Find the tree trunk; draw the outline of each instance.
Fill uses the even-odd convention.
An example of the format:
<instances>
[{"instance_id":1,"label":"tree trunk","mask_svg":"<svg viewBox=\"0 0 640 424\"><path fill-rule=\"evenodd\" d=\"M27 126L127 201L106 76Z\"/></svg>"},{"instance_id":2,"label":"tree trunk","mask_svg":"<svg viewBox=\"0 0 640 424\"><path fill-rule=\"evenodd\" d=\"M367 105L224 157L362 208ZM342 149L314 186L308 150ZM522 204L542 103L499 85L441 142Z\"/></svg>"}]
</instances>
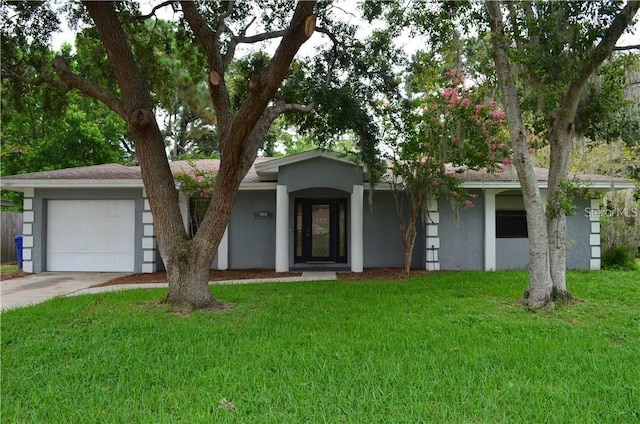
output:
<instances>
[{"instance_id":1,"label":"tree trunk","mask_svg":"<svg viewBox=\"0 0 640 424\"><path fill-rule=\"evenodd\" d=\"M411 216L408 223L408 227L404 234L405 239L403 243L405 247L404 264L405 273L409 274L411 270L412 258L412 253L415 245L415 241L417 236L416 223L416 217Z\"/></svg>"},{"instance_id":2,"label":"tree trunk","mask_svg":"<svg viewBox=\"0 0 640 424\"><path fill-rule=\"evenodd\" d=\"M537 180L530 157L526 136L526 129L523 124L516 87L514 81L508 56L502 19L502 15L499 2L487 0L486 4L490 15L491 33L493 46L493 55L503 100L505 106L515 165L522 190L527 219L529 250L529 283L528 288L523 297L523 302L533 308L539 308L553 305L552 294L552 283L550 271L549 253L547 243L547 232L544 208Z\"/></svg>"},{"instance_id":3,"label":"tree trunk","mask_svg":"<svg viewBox=\"0 0 640 424\"><path fill-rule=\"evenodd\" d=\"M184 309L188 304L192 308L214 306L216 303L208 289L208 271L215 252L190 249L187 243L187 237L178 203L178 195L166 155L164 141L154 114L146 84L133 55L112 3L108 2L84 2L86 7L95 23L99 36L108 54L108 58L122 92L122 106L129 130L129 136L134 140L144 185L153 215L157 244L166 267L170 294L166 300L170 303ZM187 271L188 266L195 266L200 268Z\"/></svg>"},{"instance_id":4,"label":"tree trunk","mask_svg":"<svg viewBox=\"0 0 640 424\"><path fill-rule=\"evenodd\" d=\"M567 174L570 151L572 147L573 129L572 116L555 117L552 122L550 134L550 145L551 153L548 183L548 205L546 213L551 276L553 284L553 299L570 300L574 297L567 291L566 282L566 253L567 245L566 222L566 211L562 201L566 196L560 183L567 178Z\"/></svg>"},{"instance_id":5,"label":"tree trunk","mask_svg":"<svg viewBox=\"0 0 640 424\"><path fill-rule=\"evenodd\" d=\"M140 162L142 177L153 215L158 246L167 271L169 289L165 301L180 310L187 311L198 308L208 308L218 306L208 287L209 269L227 224L240 182L255 159L259 144L256 140L263 137L269 125L258 125L263 121L271 123L275 117L266 112L267 107L280 85L297 51L311 34L307 26L316 2L304 1L297 3L293 18L273 57L258 75L256 88L241 106L237 114L233 115L223 78L225 66L219 51L218 34L211 30L192 2L182 2L184 15L211 62L212 69L220 78L210 79L210 90L217 115L220 133L221 163L211 202L198 232L192 240L188 240L178 203L178 195L173 177L166 157L164 141L153 112L150 96L112 2L98 2L88 1L83 3L94 21L122 94L121 102L106 90L60 68L61 78L68 84L102 101L128 122L129 135L134 141Z\"/></svg>"},{"instance_id":6,"label":"tree trunk","mask_svg":"<svg viewBox=\"0 0 640 424\"><path fill-rule=\"evenodd\" d=\"M216 308L222 305L213 298L208 284L209 280L209 272L211 261L209 261L210 255L199 255L195 250L194 243L186 239L181 245L177 257L177 261L170 266L171 272L166 273L169 287L165 300L163 301L173 306L174 310L184 313L189 313L193 309Z\"/></svg>"}]
</instances>

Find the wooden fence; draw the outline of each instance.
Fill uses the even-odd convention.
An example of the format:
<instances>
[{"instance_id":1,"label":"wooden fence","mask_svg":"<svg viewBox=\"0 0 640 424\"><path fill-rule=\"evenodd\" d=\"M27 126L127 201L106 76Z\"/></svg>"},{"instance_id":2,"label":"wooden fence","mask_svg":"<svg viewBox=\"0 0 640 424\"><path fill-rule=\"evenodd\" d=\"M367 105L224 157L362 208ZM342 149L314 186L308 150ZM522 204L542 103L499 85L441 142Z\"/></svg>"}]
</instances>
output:
<instances>
[{"instance_id":1,"label":"wooden fence","mask_svg":"<svg viewBox=\"0 0 640 424\"><path fill-rule=\"evenodd\" d=\"M17 254L15 246L15 237L20 234L22 234L23 224L23 218L22 213L12 212L0 212L0 223L1 227L0 240L0 263L17 262Z\"/></svg>"}]
</instances>

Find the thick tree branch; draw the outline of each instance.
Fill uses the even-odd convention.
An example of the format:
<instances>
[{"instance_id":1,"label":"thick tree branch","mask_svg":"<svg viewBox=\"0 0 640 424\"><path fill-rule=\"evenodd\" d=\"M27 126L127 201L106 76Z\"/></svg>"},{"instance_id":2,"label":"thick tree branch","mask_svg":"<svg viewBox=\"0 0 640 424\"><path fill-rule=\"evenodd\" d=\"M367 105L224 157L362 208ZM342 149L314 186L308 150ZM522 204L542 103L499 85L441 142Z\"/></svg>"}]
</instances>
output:
<instances>
[{"instance_id":1,"label":"thick tree branch","mask_svg":"<svg viewBox=\"0 0 640 424\"><path fill-rule=\"evenodd\" d=\"M221 146L221 154L237 158L241 155L245 145L245 141L262 115L281 84L289 68L292 61L302 44L310 37L312 32L308 31L310 19L315 23L315 19L313 15L314 1L299 1L297 5L290 23L277 49L272 58L264 68L252 80L254 86L250 96L245 100L239 109L231 127L230 150L223 151L225 146Z\"/></svg>"},{"instance_id":2,"label":"thick tree branch","mask_svg":"<svg viewBox=\"0 0 640 424\"><path fill-rule=\"evenodd\" d=\"M218 44L218 41L220 34L215 33L200 14L194 2L188 1L181 2L181 6L184 16L193 32L196 39L203 49L213 69L216 65L221 63L221 58L216 48ZM218 71L222 74L224 70L220 69L216 69Z\"/></svg>"},{"instance_id":3,"label":"thick tree branch","mask_svg":"<svg viewBox=\"0 0 640 424\"><path fill-rule=\"evenodd\" d=\"M233 59L238 42L238 37L230 31L232 35L231 39L227 47L227 50L225 54L223 60L225 70ZM249 27L254 23L257 18L253 17L249 23L241 30L239 36L244 37Z\"/></svg>"},{"instance_id":4,"label":"thick tree branch","mask_svg":"<svg viewBox=\"0 0 640 424\"><path fill-rule=\"evenodd\" d=\"M146 82L139 68L112 2L85 1L84 4L94 22L101 41L108 55L108 59L122 93L122 106L129 128L129 136L134 140L137 158L140 162L142 176L157 227L163 229L158 234L158 241L165 263L170 258L175 259L168 251L177 248L169 240L186 239L186 233L181 219L173 177L166 156L164 141L152 110L152 103Z\"/></svg>"},{"instance_id":5,"label":"thick tree branch","mask_svg":"<svg viewBox=\"0 0 640 424\"><path fill-rule=\"evenodd\" d=\"M173 5L175 2L175 0L167 0L153 7L151 11L148 14L144 15L136 16L124 22L129 22L135 20L145 20L150 18L156 15L156 12L160 9L170 5Z\"/></svg>"},{"instance_id":6,"label":"thick tree branch","mask_svg":"<svg viewBox=\"0 0 640 424\"><path fill-rule=\"evenodd\" d=\"M21 74L15 71L10 67L2 65L0 72L0 77L3 79L7 78L11 80L16 81L32 86L39 86L45 84L47 84L60 90L65 94L70 90L70 87L62 81L55 79L51 73L46 71L41 72L37 77L29 77Z\"/></svg>"},{"instance_id":7,"label":"thick tree branch","mask_svg":"<svg viewBox=\"0 0 640 424\"><path fill-rule=\"evenodd\" d=\"M57 56L53 62L53 66L60 79L69 88L75 88L83 94L96 99L100 101L126 121L128 117L123 107L120 99L116 97L113 93L98 84L91 81L72 72L64 60L61 56Z\"/></svg>"},{"instance_id":8,"label":"thick tree branch","mask_svg":"<svg viewBox=\"0 0 640 424\"><path fill-rule=\"evenodd\" d=\"M238 43L250 44L265 41L271 39L278 38L283 36L285 32L283 29L279 31L275 31L258 34L251 36L240 36L234 37Z\"/></svg>"},{"instance_id":9,"label":"thick tree branch","mask_svg":"<svg viewBox=\"0 0 640 424\"><path fill-rule=\"evenodd\" d=\"M313 102L307 105L287 103L283 102L279 102L279 103L266 109L265 113L266 117L270 120L269 125L280 115L286 112L294 111L306 113L310 112L314 109L317 104Z\"/></svg>"},{"instance_id":10,"label":"thick tree branch","mask_svg":"<svg viewBox=\"0 0 640 424\"><path fill-rule=\"evenodd\" d=\"M612 23L606 30L601 40L574 75L573 79L569 85L561 104L561 109L568 112L573 116L575 115L579 102L582 91L586 83L591 76L607 57L609 57L615 48L615 44L631 22L640 7L640 1L629 1L615 18Z\"/></svg>"},{"instance_id":11,"label":"thick tree branch","mask_svg":"<svg viewBox=\"0 0 640 424\"><path fill-rule=\"evenodd\" d=\"M221 16L218 26L218 32L214 32L199 12L195 4L190 1L183 1L181 5L185 18L192 30L196 40L204 50L210 65L211 71L208 79L209 91L216 113L219 131L221 135L227 132L231 124L232 116L230 98L229 93L224 78L225 71L227 65L221 56L219 43L220 31L224 29L224 19L225 15ZM226 11L230 13L231 8ZM229 8L233 7L230 3Z\"/></svg>"},{"instance_id":12,"label":"thick tree branch","mask_svg":"<svg viewBox=\"0 0 640 424\"><path fill-rule=\"evenodd\" d=\"M340 43L335 35L327 29L323 27L317 27L316 30L320 33L327 35L333 43L332 48L333 55L330 60L327 66L327 74L325 77L325 85L329 84L336 62L345 54L338 51L338 45L342 44Z\"/></svg>"},{"instance_id":13,"label":"thick tree branch","mask_svg":"<svg viewBox=\"0 0 640 424\"><path fill-rule=\"evenodd\" d=\"M620 46L616 46L614 49L614 51L619 51L636 50L640 49L640 44L636 44L638 45Z\"/></svg>"}]
</instances>

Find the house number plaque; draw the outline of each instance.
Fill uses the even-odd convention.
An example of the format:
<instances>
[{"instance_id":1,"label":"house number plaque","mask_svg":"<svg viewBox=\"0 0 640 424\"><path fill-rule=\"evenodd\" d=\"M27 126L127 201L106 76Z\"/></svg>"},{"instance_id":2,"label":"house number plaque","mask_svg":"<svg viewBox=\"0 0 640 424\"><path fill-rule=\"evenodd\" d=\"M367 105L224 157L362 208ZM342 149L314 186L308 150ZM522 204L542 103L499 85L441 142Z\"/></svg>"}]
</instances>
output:
<instances>
[{"instance_id":1,"label":"house number plaque","mask_svg":"<svg viewBox=\"0 0 640 424\"><path fill-rule=\"evenodd\" d=\"M254 212L254 219L273 219L273 212L265 211L256 211L258 212Z\"/></svg>"}]
</instances>

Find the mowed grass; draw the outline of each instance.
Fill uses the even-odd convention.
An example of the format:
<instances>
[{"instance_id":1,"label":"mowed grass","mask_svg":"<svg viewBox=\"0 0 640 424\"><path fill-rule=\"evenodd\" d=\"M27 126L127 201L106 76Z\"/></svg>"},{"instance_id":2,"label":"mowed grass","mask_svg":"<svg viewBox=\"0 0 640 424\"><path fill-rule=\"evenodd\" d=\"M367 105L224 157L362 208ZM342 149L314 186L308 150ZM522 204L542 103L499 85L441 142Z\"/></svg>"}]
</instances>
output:
<instances>
[{"instance_id":1,"label":"mowed grass","mask_svg":"<svg viewBox=\"0 0 640 424\"><path fill-rule=\"evenodd\" d=\"M1 419L3 423L415 423L427 422L482 423L640 423L640 279L637 272L570 272L567 285L582 302L532 313L515 302L526 286L527 274L520 272L464 272L433 274L400 282L320 282L217 286L212 289L216 297L232 307L224 312L196 312L188 316L177 315L156 303L162 296L162 290L138 290L51 300L43 304L1 313L2 345Z\"/></svg>"}]
</instances>

